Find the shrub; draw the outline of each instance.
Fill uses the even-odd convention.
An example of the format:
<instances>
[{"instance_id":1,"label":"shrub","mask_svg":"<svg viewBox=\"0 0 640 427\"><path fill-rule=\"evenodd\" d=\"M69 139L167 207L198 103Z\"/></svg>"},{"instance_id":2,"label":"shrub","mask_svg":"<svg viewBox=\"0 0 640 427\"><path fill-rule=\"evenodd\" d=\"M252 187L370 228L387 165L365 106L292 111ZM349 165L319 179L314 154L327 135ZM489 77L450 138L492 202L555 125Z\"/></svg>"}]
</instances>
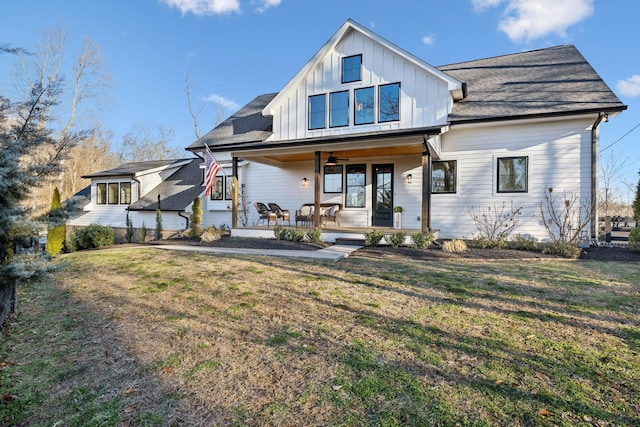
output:
<instances>
[{"instance_id":1,"label":"shrub","mask_svg":"<svg viewBox=\"0 0 640 427\"><path fill-rule=\"evenodd\" d=\"M130 243L134 240L133 239L134 231L132 222L129 216L129 212L127 209L126 220L126 232L125 237L127 242Z\"/></svg>"},{"instance_id":2,"label":"shrub","mask_svg":"<svg viewBox=\"0 0 640 427\"><path fill-rule=\"evenodd\" d=\"M526 251L537 252L541 252L542 248L541 244L537 240L537 239L531 236L525 236L518 234L511 239L505 242L506 247L510 249L522 250Z\"/></svg>"},{"instance_id":3,"label":"shrub","mask_svg":"<svg viewBox=\"0 0 640 427\"><path fill-rule=\"evenodd\" d=\"M313 229L315 230L310 230L305 233L306 238L310 243L317 244L319 245L323 243L322 241L321 230L318 228Z\"/></svg>"},{"instance_id":4,"label":"shrub","mask_svg":"<svg viewBox=\"0 0 640 427\"><path fill-rule=\"evenodd\" d=\"M502 248L506 246L506 241L502 239L495 240L488 237L478 236L472 239L469 243L469 246L477 248L485 249L496 248Z\"/></svg>"},{"instance_id":5,"label":"shrub","mask_svg":"<svg viewBox=\"0 0 640 427\"><path fill-rule=\"evenodd\" d=\"M278 240L284 240L285 234L285 229L283 226L277 225L273 227L273 230L275 239Z\"/></svg>"},{"instance_id":6,"label":"shrub","mask_svg":"<svg viewBox=\"0 0 640 427\"><path fill-rule=\"evenodd\" d=\"M87 227L76 231L70 237L70 245L72 250L76 250L113 245L115 242L115 231L112 227L95 224L92 224Z\"/></svg>"},{"instance_id":7,"label":"shrub","mask_svg":"<svg viewBox=\"0 0 640 427\"><path fill-rule=\"evenodd\" d=\"M200 237L201 241L204 242L211 242L219 240L224 232L220 230L218 230L214 227L207 227L206 229L201 232ZM192 229L188 232L191 233Z\"/></svg>"},{"instance_id":8,"label":"shrub","mask_svg":"<svg viewBox=\"0 0 640 427\"><path fill-rule=\"evenodd\" d=\"M63 250L66 236L66 227L64 223L59 225L55 226L48 229L47 237L45 247L46 252L50 255L53 256L59 255Z\"/></svg>"},{"instance_id":9,"label":"shrub","mask_svg":"<svg viewBox=\"0 0 640 427\"><path fill-rule=\"evenodd\" d=\"M425 249L429 247L433 242L435 237L433 232L421 233L423 232L418 232L410 235L410 238L414 247L418 249Z\"/></svg>"},{"instance_id":10,"label":"shrub","mask_svg":"<svg viewBox=\"0 0 640 427\"><path fill-rule=\"evenodd\" d=\"M140 242L144 242L146 241L147 231L144 221L143 221L142 225L139 231L139 236Z\"/></svg>"},{"instance_id":11,"label":"shrub","mask_svg":"<svg viewBox=\"0 0 640 427\"><path fill-rule=\"evenodd\" d=\"M465 242L464 241L459 239L454 239L456 240L451 240L443 242L442 249L446 252L463 252L467 250L467 246Z\"/></svg>"},{"instance_id":12,"label":"shrub","mask_svg":"<svg viewBox=\"0 0 640 427\"><path fill-rule=\"evenodd\" d=\"M377 246L384 237L384 233L380 231L373 230L369 232L365 232L365 245L368 246Z\"/></svg>"},{"instance_id":13,"label":"shrub","mask_svg":"<svg viewBox=\"0 0 640 427\"><path fill-rule=\"evenodd\" d=\"M397 232L391 234L385 235L385 240L394 248L398 248L403 245L406 237L406 233L402 232Z\"/></svg>"},{"instance_id":14,"label":"shrub","mask_svg":"<svg viewBox=\"0 0 640 427\"><path fill-rule=\"evenodd\" d=\"M629 237L629 249L640 252L640 227L636 227L631 230Z\"/></svg>"},{"instance_id":15,"label":"shrub","mask_svg":"<svg viewBox=\"0 0 640 427\"><path fill-rule=\"evenodd\" d=\"M290 228L286 228L282 226L274 226L274 235L277 240L281 240L294 241L298 242L303 240L305 236L304 232L300 230Z\"/></svg>"},{"instance_id":16,"label":"shrub","mask_svg":"<svg viewBox=\"0 0 640 427\"><path fill-rule=\"evenodd\" d=\"M579 248L575 245L570 243L563 242L557 241L559 242L553 242L545 243L542 247L542 253L560 256L565 258L569 258L574 259L578 258L581 252Z\"/></svg>"},{"instance_id":17,"label":"shrub","mask_svg":"<svg viewBox=\"0 0 640 427\"><path fill-rule=\"evenodd\" d=\"M194 199L192 207L192 213L190 216L190 230L188 236L190 238L196 238L200 237L203 231L201 227L202 221L202 203L200 197L196 196Z\"/></svg>"}]
</instances>

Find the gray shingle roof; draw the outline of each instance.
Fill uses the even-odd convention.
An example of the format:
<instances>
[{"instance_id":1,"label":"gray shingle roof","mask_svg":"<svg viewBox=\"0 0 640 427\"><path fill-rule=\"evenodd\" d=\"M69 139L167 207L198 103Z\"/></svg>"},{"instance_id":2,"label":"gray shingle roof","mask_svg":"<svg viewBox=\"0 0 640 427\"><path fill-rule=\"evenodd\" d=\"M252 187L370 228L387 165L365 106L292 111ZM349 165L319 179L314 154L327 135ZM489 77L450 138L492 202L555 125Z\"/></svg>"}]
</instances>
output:
<instances>
[{"instance_id":1,"label":"gray shingle roof","mask_svg":"<svg viewBox=\"0 0 640 427\"><path fill-rule=\"evenodd\" d=\"M482 120L500 120L540 115L550 115L605 111L620 111L626 108L580 53L573 45L567 45L436 67L467 84L468 94L465 99L454 104L449 120L453 124L462 122Z\"/></svg>"},{"instance_id":2,"label":"gray shingle roof","mask_svg":"<svg viewBox=\"0 0 640 427\"><path fill-rule=\"evenodd\" d=\"M447 120L452 124L479 121L496 121L539 116L564 115L597 112L615 112L627 109L573 45L560 46L435 67L467 85L467 98L455 102ZM271 134L272 118L261 116L261 110L278 94L274 93L259 96L211 131L188 147L187 150L203 149L205 143L211 147L255 148ZM356 138L365 135L353 134L348 136Z\"/></svg>"},{"instance_id":3,"label":"gray shingle roof","mask_svg":"<svg viewBox=\"0 0 640 427\"><path fill-rule=\"evenodd\" d=\"M123 164L115 168L107 170L96 172L82 176L82 178L95 178L104 177L127 176L132 176L137 173L158 168L169 166L175 163L183 162L190 159L172 159L168 160L161 160L153 161L135 162Z\"/></svg>"},{"instance_id":4,"label":"gray shingle roof","mask_svg":"<svg viewBox=\"0 0 640 427\"><path fill-rule=\"evenodd\" d=\"M203 161L199 158L194 158L187 164L181 167L174 173L152 190L130 206L130 210L155 211L158 206L158 193L162 199L160 204L163 211L182 211L205 189L202 185L203 174L200 165Z\"/></svg>"},{"instance_id":5,"label":"gray shingle roof","mask_svg":"<svg viewBox=\"0 0 640 427\"><path fill-rule=\"evenodd\" d=\"M202 137L185 149L190 150L199 150L204 148L205 144L210 147L240 143L262 141L272 134L272 118L262 116L261 111L278 93L273 93L258 96Z\"/></svg>"}]
</instances>

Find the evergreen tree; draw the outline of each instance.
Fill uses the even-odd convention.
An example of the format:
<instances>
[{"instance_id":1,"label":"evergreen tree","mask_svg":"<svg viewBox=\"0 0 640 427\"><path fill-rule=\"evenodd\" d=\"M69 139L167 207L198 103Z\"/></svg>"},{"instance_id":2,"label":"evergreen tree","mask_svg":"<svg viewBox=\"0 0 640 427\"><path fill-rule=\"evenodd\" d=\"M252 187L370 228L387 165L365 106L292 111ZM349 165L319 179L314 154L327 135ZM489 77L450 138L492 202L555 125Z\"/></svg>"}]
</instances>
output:
<instances>
[{"instance_id":1,"label":"evergreen tree","mask_svg":"<svg viewBox=\"0 0 640 427\"><path fill-rule=\"evenodd\" d=\"M64 211L62 207L60 193L57 187L54 188L50 210L48 218L51 225L48 228L47 238L46 242L45 249L50 256L55 256L61 253L64 247L66 236L66 227L64 215Z\"/></svg>"},{"instance_id":2,"label":"evergreen tree","mask_svg":"<svg viewBox=\"0 0 640 427\"><path fill-rule=\"evenodd\" d=\"M162 222L162 217L161 206L160 195L158 195L158 206L156 210L156 219L155 236L155 240L161 240L162 238L162 233L163 229Z\"/></svg>"},{"instance_id":3,"label":"evergreen tree","mask_svg":"<svg viewBox=\"0 0 640 427\"><path fill-rule=\"evenodd\" d=\"M636 227L638 227L638 222L640 222L640 178L637 185L636 193L636 197L632 205L634 218L636 222ZM640 176L640 171L639 174Z\"/></svg>"},{"instance_id":4,"label":"evergreen tree","mask_svg":"<svg viewBox=\"0 0 640 427\"><path fill-rule=\"evenodd\" d=\"M128 243L132 243L133 239L134 231L132 222L129 216L129 211L127 208L126 221L126 232L125 236Z\"/></svg>"},{"instance_id":5,"label":"evergreen tree","mask_svg":"<svg viewBox=\"0 0 640 427\"><path fill-rule=\"evenodd\" d=\"M193 202L192 209L192 213L190 216L190 230L189 237L194 238L198 238L202 234L202 230L201 226L202 222L202 205L200 197L196 196Z\"/></svg>"}]
</instances>

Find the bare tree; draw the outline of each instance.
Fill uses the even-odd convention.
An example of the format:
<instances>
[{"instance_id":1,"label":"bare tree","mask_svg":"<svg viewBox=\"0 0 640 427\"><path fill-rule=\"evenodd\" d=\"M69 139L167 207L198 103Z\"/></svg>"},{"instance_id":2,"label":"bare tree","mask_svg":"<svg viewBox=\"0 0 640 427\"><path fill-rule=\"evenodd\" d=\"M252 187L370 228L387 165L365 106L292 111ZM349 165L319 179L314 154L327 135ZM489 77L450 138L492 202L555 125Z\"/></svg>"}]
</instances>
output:
<instances>
[{"instance_id":1,"label":"bare tree","mask_svg":"<svg viewBox=\"0 0 640 427\"><path fill-rule=\"evenodd\" d=\"M199 108L197 112L194 111L191 96L192 86L190 83L190 73L187 73L185 80L185 89L187 97L188 108L193 121L195 138L198 139L200 138L200 134L198 122L198 117L202 109L203 108Z\"/></svg>"},{"instance_id":2,"label":"bare tree","mask_svg":"<svg viewBox=\"0 0 640 427\"><path fill-rule=\"evenodd\" d=\"M628 167L629 157L623 157L618 153L610 152L609 158L601 162L600 173L600 179L598 203L598 207L605 217L613 214L618 215L625 215L629 213L630 209L628 201L624 200L625 187L629 187L629 184L624 182L623 177L623 169Z\"/></svg>"},{"instance_id":3,"label":"bare tree","mask_svg":"<svg viewBox=\"0 0 640 427\"><path fill-rule=\"evenodd\" d=\"M582 201L577 194L564 192L560 195L556 195L551 191L547 191L544 196L539 206L541 218L543 224L551 241L555 243L565 243L577 245L585 238L587 231L592 219L590 203Z\"/></svg>"},{"instance_id":4,"label":"bare tree","mask_svg":"<svg viewBox=\"0 0 640 427\"><path fill-rule=\"evenodd\" d=\"M100 47L86 37L81 50L73 64L69 66L66 60L66 45L69 33L61 30L45 33L44 41L38 44L34 54L21 53L16 74L16 86L19 102L23 107L17 109L17 113L22 121L26 123L25 117L33 116L31 122L35 127L52 129L55 143L44 149L33 150L25 157L24 161L41 164L57 165L56 174L47 174L49 180L41 182L41 186L33 191L28 203L32 209L39 211L47 208L53 187L59 187L63 198L70 196L70 190L65 187L65 176L69 170L66 160L74 146L92 135L92 128L79 129L78 122L81 114L97 104L102 97L102 91L107 85L108 77L104 70ZM65 71L71 70L72 79L67 79ZM27 107L34 108L30 112Z\"/></svg>"},{"instance_id":5,"label":"bare tree","mask_svg":"<svg viewBox=\"0 0 640 427\"><path fill-rule=\"evenodd\" d=\"M161 124L156 130L146 126L138 125L134 131L126 134L123 139L119 159L120 163L170 159L178 158L181 154L175 149L170 147L170 143L173 137L173 130L164 128Z\"/></svg>"}]
</instances>

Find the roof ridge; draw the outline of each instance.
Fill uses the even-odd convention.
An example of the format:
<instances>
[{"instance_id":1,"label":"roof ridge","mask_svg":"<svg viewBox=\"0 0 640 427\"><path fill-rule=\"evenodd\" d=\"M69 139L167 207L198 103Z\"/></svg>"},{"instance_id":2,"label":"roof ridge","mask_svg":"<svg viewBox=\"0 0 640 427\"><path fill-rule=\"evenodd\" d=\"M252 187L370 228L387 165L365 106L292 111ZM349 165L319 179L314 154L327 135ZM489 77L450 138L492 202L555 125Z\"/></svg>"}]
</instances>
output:
<instances>
[{"instance_id":1,"label":"roof ridge","mask_svg":"<svg viewBox=\"0 0 640 427\"><path fill-rule=\"evenodd\" d=\"M495 59L499 58L503 58L537 52L550 50L571 48L578 49L572 44L566 44L560 45L552 46L544 48L534 49L524 51L486 57L463 61L440 65L435 68L443 68L463 64L471 63L475 62Z\"/></svg>"}]
</instances>

